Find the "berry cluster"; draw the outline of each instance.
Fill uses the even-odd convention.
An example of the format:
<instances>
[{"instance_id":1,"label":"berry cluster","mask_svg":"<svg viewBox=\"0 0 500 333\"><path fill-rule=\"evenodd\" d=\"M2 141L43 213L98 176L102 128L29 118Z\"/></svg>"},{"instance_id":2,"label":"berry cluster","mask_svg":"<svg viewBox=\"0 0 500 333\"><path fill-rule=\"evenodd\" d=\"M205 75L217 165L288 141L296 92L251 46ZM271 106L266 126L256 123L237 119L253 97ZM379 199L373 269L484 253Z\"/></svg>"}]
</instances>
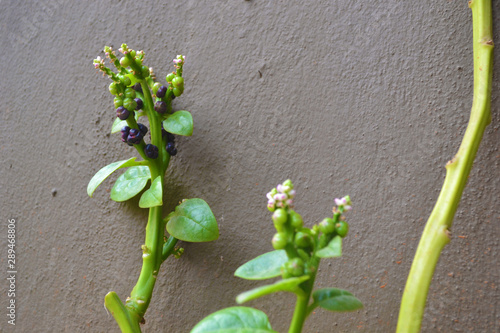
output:
<instances>
[{"instance_id":1,"label":"berry cluster","mask_svg":"<svg viewBox=\"0 0 500 333\"><path fill-rule=\"evenodd\" d=\"M168 132L163 129L162 130L162 134L165 138L166 137L167 144L166 145L166 150L171 156L175 156L177 154L177 150L175 146L175 136L171 133Z\"/></svg>"},{"instance_id":2,"label":"berry cluster","mask_svg":"<svg viewBox=\"0 0 500 333\"><path fill-rule=\"evenodd\" d=\"M104 60L100 57L94 58L94 67L102 72L114 81L109 85L109 91L114 97L114 106L116 110L116 115L120 120L128 122L121 130L121 139L130 146L137 145L137 149L143 150L146 157L156 159L159 155L158 146L143 143L144 136L148 131L146 126L137 123L137 118L142 115L157 117L160 124L166 114L172 113L172 100L181 95L184 90L184 81L182 74L185 57L179 54L173 61L176 70L166 76L167 83L163 85L157 81L152 69L143 64L144 58L144 51L131 50L126 44L122 44L118 51L124 55L119 59L111 47L105 46L104 51L106 56L119 72L116 73L106 66ZM165 150L172 156L176 156L175 140L174 136L168 132ZM153 99L153 106L150 101L146 108L146 97L148 93ZM149 91L142 91L147 86ZM150 128L154 134L156 129Z\"/></svg>"},{"instance_id":3,"label":"berry cluster","mask_svg":"<svg viewBox=\"0 0 500 333\"><path fill-rule=\"evenodd\" d=\"M273 247L277 250L285 249L289 259L282 267L282 278L297 277L315 272L317 264L314 259L315 252L325 247L336 236L344 237L348 234L349 227L344 218L343 212L351 209L351 202L349 196L339 199L335 199L337 207L333 209L333 217L323 219L318 225L314 225L311 229L303 227L303 220L300 214L292 210L295 193L292 182L287 180L275 188L267 194L268 202L268 209L273 212L272 218L277 232L273 237L272 242Z\"/></svg>"},{"instance_id":4,"label":"berry cluster","mask_svg":"<svg viewBox=\"0 0 500 333\"><path fill-rule=\"evenodd\" d=\"M140 123L138 125L138 129L132 128L128 126L124 126L121 130L122 135L121 137L122 141L126 143L130 146L134 144L139 144L142 140L147 132L148 132L148 128L144 125Z\"/></svg>"}]
</instances>

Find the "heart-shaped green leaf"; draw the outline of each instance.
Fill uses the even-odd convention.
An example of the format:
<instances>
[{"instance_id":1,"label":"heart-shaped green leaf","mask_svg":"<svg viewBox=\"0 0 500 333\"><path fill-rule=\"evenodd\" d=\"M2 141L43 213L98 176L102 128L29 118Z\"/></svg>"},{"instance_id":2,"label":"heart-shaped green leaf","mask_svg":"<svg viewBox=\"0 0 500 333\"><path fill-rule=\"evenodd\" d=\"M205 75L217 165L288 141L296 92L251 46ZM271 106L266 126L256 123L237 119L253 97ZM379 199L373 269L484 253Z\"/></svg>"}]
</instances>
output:
<instances>
[{"instance_id":1,"label":"heart-shaped green leaf","mask_svg":"<svg viewBox=\"0 0 500 333\"><path fill-rule=\"evenodd\" d=\"M162 195L163 197L162 191L161 176L159 176L154 180L153 180L150 188L142 194L139 203L139 208L147 208L159 206L163 205L162 199Z\"/></svg>"},{"instance_id":2,"label":"heart-shaped green leaf","mask_svg":"<svg viewBox=\"0 0 500 333\"><path fill-rule=\"evenodd\" d=\"M209 206L204 200L196 198L185 200L179 205L175 209L168 217L167 229L168 233L174 237L181 240L191 242L206 242L216 240L219 236L219 232L216 219Z\"/></svg>"},{"instance_id":3,"label":"heart-shaped green leaf","mask_svg":"<svg viewBox=\"0 0 500 333\"><path fill-rule=\"evenodd\" d=\"M177 111L172 114L168 115L166 119L163 122L163 127L166 131L171 133L184 136L191 136L193 132L193 119L191 113L187 111Z\"/></svg>"},{"instance_id":4,"label":"heart-shaped green leaf","mask_svg":"<svg viewBox=\"0 0 500 333\"><path fill-rule=\"evenodd\" d=\"M190 333L278 333L272 329L266 314L259 310L247 307L230 307L211 314L203 319L192 329Z\"/></svg>"},{"instance_id":5,"label":"heart-shaped green leaf","mask_svg":"<svg viewBox=\"0 0 500 333\"><path fill-rule=\"evenodd\" d=\"M338 312L351 311L357 310L363 308L363 303L349 292L345 290L334 288L326 288L322 289L319 289L313 292L313 298L314 302L309 306L308 313L318 306L327 310L332 311Z\"/></svg>"},{"instance_id":6,"label":"heart-shaped green leaf","mask_svg":"<svg viewBox=\"0 0 500 333\"><path fill-rule=\"evenodd\" d=\"M110 164L100 169L93 177L90 181L87 188L87 192L90 197L92 197L93 193L98 186L110 175L115 171L120 168L122 168L136 165L135 161L136 157L134 157L127 160L118 161Z\"/></svg>"},{"instance_id":7,"label":"heart-shaped green leaf","mask_svg":"<svg viewBox=\"0 0 500 333\"><path fill-rule=\"evenodd\" d=\"M128 200L136 195L143 190L151 176L149 168L146 166L137 166L135 167L131 167L123 174L118 178L113 187L110 194L111 199L115 201L120 202Z\"/></svg>"},{"instance_id":8,"label":"heart-shaped green leaf","mask_svg":"<svg viewBox=\"0 0 500 333\"><path fill-rule=\"evenodd\" d=\"M342 254L342 238L339 236L335 236L329 243L327 246L322 249L318 250L315 254L317 257L322 258L340 257Z\"/></svg>"},{"instance_id":9,"label":"heart-shaped green leaf","mask_svg":"<svg viewBox=\"0 0 500 333\"><path fill-rule=\"evenodd\" d=\"M278 281L276 283L259 287L253 289L240 294L237 296L236 301L239 304L273 293L284 291L296 293L299 289L298 290L298 285L305 281L309 279L309 276L306 276L290 278Z\"/></svg>"},{"instance_id":10,"label":"heart-shaped green leaf","mask_svg":"<svg viewBox=\"0 0 500 333\"><path fill-rule=\"evenodd\" d=\"M281 267L288 259L285 250L276 250L261 255L249 261L238 268L234 274L236 276L244 279L253 280L260 280L273 278L281 275L280 271Z\"/></svg>"}]
</instances>

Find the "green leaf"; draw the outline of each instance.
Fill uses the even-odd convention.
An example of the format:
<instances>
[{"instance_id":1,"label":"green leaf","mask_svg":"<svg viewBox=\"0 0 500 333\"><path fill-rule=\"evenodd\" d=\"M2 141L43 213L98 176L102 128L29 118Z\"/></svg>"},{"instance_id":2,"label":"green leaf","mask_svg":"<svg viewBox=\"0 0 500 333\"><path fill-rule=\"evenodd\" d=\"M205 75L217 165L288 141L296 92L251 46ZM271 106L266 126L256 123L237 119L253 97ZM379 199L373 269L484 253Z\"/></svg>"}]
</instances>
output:
<instances>
[{"instance_id":1,"label":"green leaf","mask_svg":"<svg viewBox=\"0 0 500 333\"><path fill-rule=\"evenodd\" d=\"M281 267L288 259L285 250L276 250L261 255L249 261L238 268L234 274L236 276L244 279L253 280L261 280L273 278L281 275L280 271Z\"/></svg>"},{"instance_id":2,"label":"green leaf","mask_svg":"<svg viewBox=\"0 0 500 333\"><path fill-rule=\"evenodd\" d=\"M118 161L110 164L100 169L93 177L90 181L87 188L87 192L90 197L92 197L93 193L98 186L110 175L115 171L120 168L122 168L136 165L135 161L136 157L134 157L127 160Z\"/></svg>"},{"instance_id":3,"label":"green leaf","mask_svg":"<svg viewBox=\"0 0 500 333\"><path fill-rule=\"evenodd\" d=\"M253 289L245 292L237 296L236 301L239 304L273 293L284 291L296 293L300 291L299 290L298 285L305 281L309 279L309 276L306 276L290 278L278 281L276 283L259 287Z\"/></svg>"},{"instance_id":4,"label":"green leaf","mask_svg":"<svg viewBox=\"0 0 500 333\"><path fill-rule=\"evenodd\" d=\"M151 176L149 168L146 166L137 166L135 167L131 167L123 174L118 178L113 187L110 194L111 199L115 201L120 202L128 200L136 195L143 190Z\"/></svg>"},{"instance_id":5,"label":"green leaf","mask_svg":"<svg viewBox=\"0 0 500 333\"><path fill-rule=\"evenodd\" d=\"M342 255L342 238L339 236L335 236L329 243L325 248L321 249L315 253L316 256L320 258L324 258L339 257Z\"/></svg>"},{"instance_id":6,"label":"green leaf","mask_svg":"<svg viewBox=\"0 0 500 333\"><path fill-rule=\"evenodd\" d=\"M179 135L186 136L191 136L193 132L193 119L191 114L187 111L177 111L172 114L166 116L168 117L163 121L163 128L168 132Z\"/></svg>"},{"instance_id":7,"label":"green leaf","mask_svg":"<svg viewBox=\"0 0 500 333\"><path fill-rule=\"evenodd\" d=\"M113 123L111 131L111 135L112 134L122 131L120 130L125 126L127 126L127 121L125 120L121 120L121 119L117 117Z\"/></svg>"},{"instance_id":8,"label":"green leaf","mask_svg":"<svg viewBox=\"0 0 500 333\"><path fill-rule=\"evenodd\" d=\"M334 288L326 288L322 289L319 289L313 292L313 298L314 302L309 306L308 313L318 306L327 310L332 311L338 312L351 311L357 310L363 308L363 303L349 292L345 290Z\"/></svg>"},{"instance_id":9,"label":"green leaf","mask_svg":"<svg viewBox=\"0 0 500 333\"><path fill-rule=\"evenodd\" d=\"M175 209L168 217L167 230L169 234L178 239L190 242L206 242L216 240L219 236L219 232L216 219L209 206L204 200L196 198L185 200L179 205Z\"/></svg>"},{"instance_id":10,"label":"green leaf","mask_svg":"<svg viewBox=\"0 0 500 333\"><path fill-rule=\"evenodd\" d=\"M231 307L229 308L223 309L211 314L203 319L192 329L190 333L278 333L272 329L266 314L259 310L248 307Z\"/></svg>"},{"instance_id":11,"label":"green leaf","mask_svg":"<svg viewBox=\"0 0 500 333\"><path fill-rule=\"evenodd\" d=\"M142 194L139 203L139 208L149 208L163 205L162 196L163 196L162 191L161 176L159 176L154 180L153 180L150 188Z\"/></svg>"}]
</instances>

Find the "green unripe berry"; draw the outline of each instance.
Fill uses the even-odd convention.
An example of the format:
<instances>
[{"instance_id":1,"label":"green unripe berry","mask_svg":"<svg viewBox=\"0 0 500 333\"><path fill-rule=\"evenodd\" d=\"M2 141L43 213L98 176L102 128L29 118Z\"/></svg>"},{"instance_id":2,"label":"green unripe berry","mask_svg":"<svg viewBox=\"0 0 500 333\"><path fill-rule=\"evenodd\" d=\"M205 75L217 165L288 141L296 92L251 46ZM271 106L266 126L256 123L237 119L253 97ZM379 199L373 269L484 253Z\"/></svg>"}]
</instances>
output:
<instances>
[{"instance_id":1,"label":"green unripe berry","mask_svg":"<svg viewBox=\"0 0 500 333\"><path fill-rule=\"evenodd\" d=\"M311 246L313 241L311 236L305 233L301 232L297 232L295 235L294 242L297 247L302 248L306 248Z\"/></svg>"},{"instance_id":2,"label":"green unripe berry","mask_svg":"<svg viewBox=\"0 0 500 333\"><path fill-rule=\"evenodd\" d=\"M273 221L278 224L282 225L286 223L288 218L286 210L282 208L278 208L274 213L272 217Z\"/></svg>"},{"instance_id":3,"label":"green unripe berry","mask_svg":"<svg viewBox=\"0 0 500 333\"><path fill-rule=\"evenodd\" d=\"M349 225L344 221L339 221L335 226L335 231L339 236L343 238L344 237L348 234L349 229Z\"/></svg>"},{"instance_id":4,"label":"green unripe berry","mask_svg":"<svg viewBox=\"0 0 500 333\"><path fill-rule=\"evenodd\" d=\"M293 277L291 274L290 270L288 268L287 263L284 263L280 270L281 272L282 279L287 279Z\"/></svg>"},{"instance_id":5,"label":"green unripe berry","mask_svg":"<svg viewBox=\"0 0 500 333\"><path fill-rule=\"evenodd\" d=\"M136 54L136 50L130 50L130 54L132 58L135 58Z\"/></svg>"},{"instance_id":6,"label":"green unripe berry","mask_svg":"<svg viewBox=\"0 0 500 333\"><path fill-rule=\"evenodd\" d=\"M131 85L131 80L128 76L122 75L120 75L118 76L120 81L123 85L127 86Z\"/></svg>"},{"instance_id":7,"label":"green unripe berry","mask_svg":"<svg viewBox=\"0 0 500 333\"><path fill-rule=\"evenodd\" d=\"M137 106L137 104L135 100L131 98L125 98L123 101L123 107L124 107L129 111L131 112L135 110Z\"/></svg>"},{"instance_id":8,"label":"green unripe berry","mask_svg":"<svg viewBox=\"0 0 500 333\"><path fill-rule=\"evenodd\" d=\"M173 73L169 73L166 77L166 81L168 82L172 82L172 80L177 76Z\"/></svg>"},{"instance_id":9,"label":"green unripe berry","mask_svg":"<svg viewBox=\"0 0 500 333\"><path fill-rule=\"evenodd\" d=\"M124 94L126 98L132 98L132 99L136 97L136 93L134 89L130 87L128 87L127 89L126 87Z\"/></svg>"},{"instance_id":10,"label":"green unripe berry","mask_svg":"<svg viewBox=\"0 0 500 333\"><path fill-rule=\"evenodd\" d=\"M303 224L303 220L300 214L299 214L292 210L289 211L291 225L296 229L302 228Z\"/></svg>"},{"instance_id":11,"label":"green unripe berry","mask_svg":"<svg viewBox=\"0 0 500 333\"><path fill-rule=\"evenodd\" d=\"M108 88L110 93L114 95L118 95L118 89L117 84L116 82L112 82L109 86Z\"/></svg>"},{"instance_id":12,"label":"green unripe berry","mask_svg":"<svg viewBox=\"0 0 500 333\"><path fill-rule=\"evenodd\" d=\"M125 56L120 59L120 64L122 67L126 67L130 66L131 62L131 60L127 57Z\"/></svg>"},{"instance_id":13,"label":"green unripe berry","mask_svg":"<svg viewBox=\"0 0 500 333\"><path fill-rule=\"evenodd\" d=\"M154 84L152 90L154 95L155 93L155 96L158 90L162 85L158 82L157 82L155 83Z\"/></svg>"},{"instance_id":14,"label":"green unripe berry","mask_svg":"<svg viewBox=\"0 0 500 333\"><path fill-rule=\"evenodd\" d=\"M335 221L331 218L324 218L319 224L319 229L322 233L326 234L330 234L334 232L335 230Z\"/></svg>"},{"instance_id":15,"label":"green unripe berry","mask_svg":"<svg viewBox=\"0 0 500 333\"><path fill-rule=\"evenodd\" d=\"M134 60L137 66L141 67L142 65L142 59L138 58L134 58L136 59Z\"/></svg>"},{"instance_id":16,"label":"green unripe berry","mask_svg":"<svg viewBox=\"0 0 500 333\"><path fill-rule=\"evenodd\" d=\"M118 108L118 107L123 105L123 99L119 97L115 97L114 100L114 107L117 108Z\"/></svg>"},{"instance_id":17,"label":"green unripe berry","mask_svg":"<svg viewBox=\"0 0 500 333\"><path fill-rule=\"evenodd\" d=\"M177 88L173 88L173 92L174 96L179 97L182 93L183 91L181 89Z\"/></svg>"},{"instance_id":18,"label":"green unripe berry","mask_svg":"<svg viewBox=\"0 0 500 333\"><path fill-rule=\"evenodd\" d=\"M303 275L304 273L304 261L300 258L294 258L285 263L286 268L291 275L295 277L299 277Z\"/></svg>"},{"instance_id":19,"label":"green unripe berry","mask_svg":"<svg viewBox=\"0 0 500 333\"><path fill-rule=\"evenodd\" d=\"M141 65L141 73L144 78L146 78L150 76L150 72L148 67L143 65L142 67Z\"/></svg>"},{"instance_id":20,"label":"green unripe berry","mask_svg":"<svg viewBox=\"0 0 500 333\"><path fill-rule=\"evenodd\" d=\"M287 243L287 237L286 233L282 232L278 232L273 236L272 243L274 249L279 250L283 249L286 247Z\"/></svg>"},{"instance_id":21,"label":"green unripe berry","mask_svg":"<svg viewBox=\"0 0 500 333\"><path fill-rule=\"evenodd\" d=\"M178 76L176 76L172 81L173 86L177 88L182 88L184 84L184 79L182 77Z\"/></svg>"}]
</instances>

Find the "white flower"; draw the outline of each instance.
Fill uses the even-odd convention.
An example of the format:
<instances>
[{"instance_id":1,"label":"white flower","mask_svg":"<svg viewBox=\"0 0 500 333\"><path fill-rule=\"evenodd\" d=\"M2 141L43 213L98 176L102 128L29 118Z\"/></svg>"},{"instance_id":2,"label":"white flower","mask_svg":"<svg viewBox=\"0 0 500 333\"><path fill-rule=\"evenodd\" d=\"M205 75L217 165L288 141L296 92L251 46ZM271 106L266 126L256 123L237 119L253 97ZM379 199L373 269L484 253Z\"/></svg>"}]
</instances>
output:
<instances>
[{"instance_id":1,"label":"white flower","mask_svg":"<svg viewBox=\"0 0 500 333\"><path fill-rule=\"evenodd\" d=\"M345 197L340 199L339 198L335 198L335 204L338 206L344 206L347 202L346 198Z\"/></svg>"}]
</instances>

